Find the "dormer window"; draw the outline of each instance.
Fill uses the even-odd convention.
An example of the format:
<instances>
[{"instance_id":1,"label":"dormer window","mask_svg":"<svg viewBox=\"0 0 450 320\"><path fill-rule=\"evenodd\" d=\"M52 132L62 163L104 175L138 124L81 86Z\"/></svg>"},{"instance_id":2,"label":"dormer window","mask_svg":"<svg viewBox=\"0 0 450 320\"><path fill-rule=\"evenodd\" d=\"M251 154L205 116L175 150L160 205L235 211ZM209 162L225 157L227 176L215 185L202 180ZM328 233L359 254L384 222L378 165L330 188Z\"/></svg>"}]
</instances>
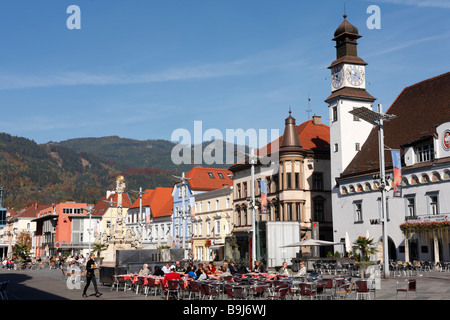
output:
<instances>
[{"instance_id":1,"label":"dormer window","mask_svg":"<svg viewBox=\"0 0 450 320\"><path fill-rule=\"evenodd\" d=\"M428 141L418 145L414 148L416 163L426 162L433 161L434 159L434 147L433 142L432 140L428 140Z\"/></svg>"},{"instance_id":2,"label":"dormer window","mask_svg":"<svg viewBox=\"0 0 450 320\"><path fill-rule=\"evenodd\" d=\"M209 176L211 179L215 179L215 178L212 172L208 172Z\"/></svg>"}]
</instances>

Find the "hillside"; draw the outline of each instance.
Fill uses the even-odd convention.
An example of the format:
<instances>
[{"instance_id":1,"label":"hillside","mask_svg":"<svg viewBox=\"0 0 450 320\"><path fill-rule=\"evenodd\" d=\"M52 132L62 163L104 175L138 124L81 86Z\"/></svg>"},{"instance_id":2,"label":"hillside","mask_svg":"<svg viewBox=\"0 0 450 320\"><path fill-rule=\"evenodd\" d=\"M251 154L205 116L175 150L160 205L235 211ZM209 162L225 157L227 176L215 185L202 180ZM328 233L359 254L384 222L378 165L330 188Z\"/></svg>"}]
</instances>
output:
<instances>
[{"instance_id":1,"label":"hillside","mask_svg":"<svg viewBox=\"0 0 450 320\"><path fill-rule=\"evenodd\" d=\"M76 152L87 152L112 163L123 170L128 170L134 168L156 168L174 172L188 171L194 166L191 164L182 164L178 165L174 164L171 158L171 153L176 144L170 141L164 140L138 140L123 138L116 136L110 136L98 138L80 138L67 140L59 142L58 145L72 150ZM228 168L228 164L214 164L213 167ZM218 144L222 143L222 147L225 153L227 144L219 139ZM211 143L206 141L202 146L202 150ZM193 150L191 148L192 158L193 160ZM207 163L201 165L208 167ZM229 146L234 147L234 145Z\"/></svg>"},{"instance_id":2,"label":"hillside","mask_svg":"<svg viewBox=\"0 0 450 320\"><path fill-rule=\"evenodd\" d=\"M139 188L172 187L175 181L171 174L178 174L183 171L188 172L194 165L174 165L171 159L171 152L175 143L162 140L150 140L142 141L115 137L70 139L59 143L53 142L40 145L33 141L25 138L12 136L5 133L0 133L0 185L5 186L5 193L4 206L20 209L32 201L40 201L48 204L55 203L65 200L94 203L109 190L115 189L115 178L119 175L125 176L128 190L139 190ZM225 165L211 165L217 167L229 167ZM129 196L136 197L131 192ZM224 152L227 148L223 144Z\"/></svg>"}]
</instances>

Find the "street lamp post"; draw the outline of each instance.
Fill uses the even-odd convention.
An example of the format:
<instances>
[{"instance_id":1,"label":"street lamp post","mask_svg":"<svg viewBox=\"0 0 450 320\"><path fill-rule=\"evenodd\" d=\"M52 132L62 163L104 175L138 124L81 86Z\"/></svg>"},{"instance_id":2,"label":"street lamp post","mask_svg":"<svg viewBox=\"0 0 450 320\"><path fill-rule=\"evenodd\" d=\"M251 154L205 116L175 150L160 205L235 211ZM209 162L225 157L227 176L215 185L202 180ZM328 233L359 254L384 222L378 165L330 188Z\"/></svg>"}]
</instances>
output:
<instances>
[{"instance_id":1,"label":"street lamp post","mask_svg":"<svg viewBox=\"0 0 450 320\"><path fill-rule=\"evenodd\" d=\"M251 184L252 188L251 201L250 205L252 209L252 247L251 258L252 266L254 266L256 259L256 213L255 190L255 159L256 157L254 153L254 149L252 147L250 155L246 153L242 152L235 152L235 155L243 155L250 160L249 161L249 162L251 166Z\"/></svg>"},{"instance_id":2,"label":"street lamp post","mask_svg":"<svg viewBox=\"0 0 450 320\"><path fill-rule=\"evenodd\" d=\"M178 216L180 223L180 227L182 235L182 246L184 255L185 257L185 251L184 253L185 245L185 228L186 230L185 225L187 218L185 214L185 192L186 188L187 180L191 180L191 178L187 178L185 177L185 173L183 172L181 177L172 175L172 177L176 178L181 180L181 187L182 201L182 205L181 216Z\"/></svg>"},{"instance_id":3,"label":"street lamp post","mask_svg":"<svg viewBox=\"0 0 450 320\"><path fill-rule=\"evenodd\" d=\"M101 200L105 203L109 204L110 212L110 236L111 238L113 234L112 221L113 220L112 213L113 204L117 203L113 201Z\"/></svg>"},{"instance_id":4,"label":"street lamp post","mask_svg":"<svg viewBox=\"0 0 450 320\"><path fill-rule=\"evenodd\" d=\"M381 199L382 203L381 208L381 217L380 221L382 224L383 257L383 271L385 279L389 277L389 256L388 252L387 229L386 199L386 187L385 164L385 160L384 153L385 149L384 142L384 121L388 121L396 117L396 115L390 114L382 114L382 105L378 103L378 112L376 112L364 107L355 108L348 112L374 125L378 124L379 153L380 169L380 179Z\"/></svg>"},{"instance_id":5,"label":"street lamp post","mask_svg":"<svg viewBox=\"0 0 450 320\"><path fill-rule=\"evenodd\" d=\"M144 237L144 231L145 219L142 218L142 198L143 194L147 194L147 192L143 192L141 187L140 186L139 191L131 190L129 191L140 194L139 195L140 202L139 213L138 224L141 230L140 233L141 231L142 240Z\"/></svg>"},{"instance_id":6,"label":"street lamp post","mask_svg":"<svg viewBox=\"0 0 450 320\"><path fill-rule=\"evenodd\" d=\"M91 235L92 231L91 224L92 211L93 207L89 206L88 206L86 210L86 208L82 208L83 211L86 211L89 216L89 227L88 231L89 237L89 255L91 252Z\"/></svg>"}]
</instances>

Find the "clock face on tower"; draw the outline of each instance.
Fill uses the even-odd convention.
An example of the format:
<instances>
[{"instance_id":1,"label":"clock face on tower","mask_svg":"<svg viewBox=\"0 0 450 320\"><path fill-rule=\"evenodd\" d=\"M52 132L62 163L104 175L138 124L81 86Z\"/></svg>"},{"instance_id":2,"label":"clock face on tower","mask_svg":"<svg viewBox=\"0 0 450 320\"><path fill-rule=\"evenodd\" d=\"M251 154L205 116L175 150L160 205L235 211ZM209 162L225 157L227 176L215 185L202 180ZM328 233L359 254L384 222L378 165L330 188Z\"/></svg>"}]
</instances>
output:
<instances>
[{"instance_id":1,"label":"clock face on tower","mask_svg":"<svg viewBox=\"0 0 450 320\"><path fill-rule=\"evenodd\" d=\"M342 85L344 76L343 75L343 70L342 72L343 67L342 66L338 66L332 69L332 77L331 75L332 80L332 84L334 88L338 88Z\"/></svg>"},{"instance_id":2,"label":"clock face on tower","mask_svg":"<svg viewBox=\"0 0 450 320\"><path fill-rule=\"evenodd\" d=\"M348 66L346 69L346 78L349 83L354 86L359 86L363 83L364 79L364 69L360 66Z\"/></svg>"}]
</instances>

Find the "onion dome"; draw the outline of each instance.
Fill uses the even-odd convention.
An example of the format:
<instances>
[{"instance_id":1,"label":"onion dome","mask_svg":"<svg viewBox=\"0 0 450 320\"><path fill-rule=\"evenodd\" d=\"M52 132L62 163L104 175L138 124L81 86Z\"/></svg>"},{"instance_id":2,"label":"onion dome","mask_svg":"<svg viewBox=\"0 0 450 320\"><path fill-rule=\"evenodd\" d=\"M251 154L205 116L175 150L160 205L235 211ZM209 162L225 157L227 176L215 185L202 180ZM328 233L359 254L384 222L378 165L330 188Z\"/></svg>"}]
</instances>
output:
<instances>
[{"instance_id":1,"label":"onion dome","mask_svg":"<svg viewBox=\"0 0 450 320\"><path fill-rule=\"evenodd\" d=\"M358 29L346 20L347 16L345 13L343 16L344 17L344 21L340 24L334 33L334 37L336 37L344 33L347 33L357 35L359 34Z\"/></svg>"}]
</instances>

